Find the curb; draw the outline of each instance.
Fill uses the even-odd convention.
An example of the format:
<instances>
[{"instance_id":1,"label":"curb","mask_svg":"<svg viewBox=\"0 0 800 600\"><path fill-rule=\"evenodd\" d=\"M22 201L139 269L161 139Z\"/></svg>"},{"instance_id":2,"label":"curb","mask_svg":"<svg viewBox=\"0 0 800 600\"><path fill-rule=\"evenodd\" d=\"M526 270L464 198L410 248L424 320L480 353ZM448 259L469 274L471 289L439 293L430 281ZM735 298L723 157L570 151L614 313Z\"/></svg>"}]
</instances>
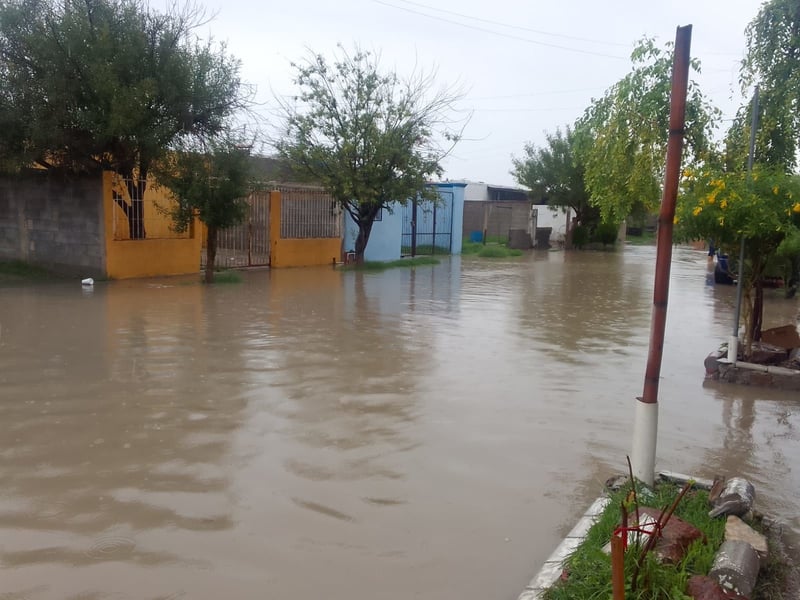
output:
<instances>
[{"instance_id":1,"label":"curb","mask_svg":"<svg viewBox=\"0 0 800 600\"><path fill-rule=\"evenodd\" d=\"M590 528L596 521L600 514L604 511L611 499L606 496L599 496L590 506L578 522L548 558L538 573L531 581L518 598L518 600L540 600L543 596L545 590L552 586L561 576L564 560L575 551L585 538Z\"/></svg>"}]
</instances>

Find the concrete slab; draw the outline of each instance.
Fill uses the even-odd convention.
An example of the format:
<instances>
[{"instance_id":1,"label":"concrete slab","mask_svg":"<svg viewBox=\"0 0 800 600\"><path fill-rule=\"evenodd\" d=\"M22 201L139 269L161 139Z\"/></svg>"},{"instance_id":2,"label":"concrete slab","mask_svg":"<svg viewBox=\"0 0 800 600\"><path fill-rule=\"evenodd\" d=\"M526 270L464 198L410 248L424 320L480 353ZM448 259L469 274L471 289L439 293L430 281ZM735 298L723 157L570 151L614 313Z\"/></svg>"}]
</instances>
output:
<instances>
[{"instance_id":1,"label":"concrete slab","mask_svg":"<svg viewBox=\"0 0 800 600\"><path fill-rule=\"evenodd\" d=\"M702 478L698 478L677 472L664 470L658 473L658 478L682 485L691 480L695 482L695 486L702 489L709 490L713 484L713 480Z\"/></svg>"}]
</instances>

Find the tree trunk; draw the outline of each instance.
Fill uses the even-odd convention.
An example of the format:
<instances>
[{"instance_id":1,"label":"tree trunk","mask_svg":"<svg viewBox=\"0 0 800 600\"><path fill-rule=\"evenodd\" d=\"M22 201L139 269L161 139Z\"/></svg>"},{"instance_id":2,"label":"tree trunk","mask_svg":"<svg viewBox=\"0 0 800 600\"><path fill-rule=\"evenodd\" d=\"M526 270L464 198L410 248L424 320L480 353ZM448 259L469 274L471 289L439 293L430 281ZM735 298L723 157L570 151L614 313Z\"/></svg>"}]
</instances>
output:
<instances>
[{"instance_id":1,"label":"tree trunk","mask_svg":"<svg viewBox=\"0 0 800 600\"><path fill-rule=\"evenodd\" d=\"M751 322L750 340L754 341L760 341L763 318L763 300L763 279L760 275L755 282L755 295L753 303L753 312Z\"/></svg>"},{"instance_id":2,"label":"tree trunk","mask_svg":"<svg viewBox=\"0 0 800 600\"><path fill-rule=\"evenodd\" d=\"M573 239L574 231L576 220L577 214L575 218L571 216L571 208L567 208L566 215L565 235L564 240L564 249L569 250L573 249Z\"/></svg>"},{"instance_id":3,"label":"tree trunk","mask_svg":"<svg viewBox=\"0 0 800 600\"><path fill-rule=\"evenodd\" d=\"M146 189L146 179L143 178L137 179L125 177L126 185L130 199L130 203L125 211L128 221L130 239L146 239L146 234L144 220L144 196Z\"/></svg>"},{"instance_id":4,"label":"tree trunk","mask_svg":"<svg viewBox=\"0 0 800 600\"><path fill-rule=\"evenodd\" d=\"M217 250L217 226L207 225L206 249L207 251L205 272L204 275L204 282L210 284L214 282L214 277L215 261Z\"/></svg>"},{"instance_id":5,"label":"tree trunk","mask_svg":"<svg viewBox=\"0 0 800 600\"><path fill-rule=\"evenodd\" d=\"M364 261L364 255L369 239L374 220L382 206L367 205L359 208L359 218L357 224L359 229L355 244L356 263L361 265Z\"/></svg>"},{"instance_id":6,"label":"tree trunk","mask_svg":"<svg viewBox=\"0 0 800 600\"><path fill-rule=\"evenodd\" d=\"M745 357L749 359L752 354L752 343L760 341L763 318L764 301L763 296L763 276L766 266L766 262L761 255L754 255L750 262L750 271L749 276L745 275L745 265L738 265L738 277L748 277L745 279L743 308L745 309Z\"/></svg>"},{"instance_id":7,"label":"tree trunk","mask_svg":"<svg viewBox=\"0 0 800 600\"><path fill-rule=\"evenodd\" d=\"M355 243L356 264L362 264L364 261L364 255L369 238L371 227L366 227L364 223L359 223L359 231Z\"/></svg>"},{"instance_id":8,"label":"tree trunk","mask_svg":"<svg viewBox=\"0 0 800 600\"><path fill-rule=\"evenodd\" d=\"M785 297L789 299L793 298L797 292L800 281L800 256L795 256L790 259L789 272L785 288Z\"/></svg>"}]
</instances>

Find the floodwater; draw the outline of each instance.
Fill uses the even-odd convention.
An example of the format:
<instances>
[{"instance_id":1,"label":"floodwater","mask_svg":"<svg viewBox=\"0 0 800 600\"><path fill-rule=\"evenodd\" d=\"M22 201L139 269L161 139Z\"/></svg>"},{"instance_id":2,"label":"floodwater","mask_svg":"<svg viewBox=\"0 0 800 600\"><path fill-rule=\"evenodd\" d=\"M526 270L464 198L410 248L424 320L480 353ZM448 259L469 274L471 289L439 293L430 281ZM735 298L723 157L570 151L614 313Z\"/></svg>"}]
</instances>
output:
<instances>
[{"instance_id":1,"label":"floodwater","mask_svg":"<svg viewBox=\"0 0 800 600\"><path fill-rule=\"evenodd\" d=\"M624 471L635 397L641 393L649 331L655 249L630 248L616 253L537 253L509 263L454 257L437 266L364 273L314 269L248 272L240 285L201 286L193 278L101 283L87 292L76 282L0 287L0 596L4 599L326 599L331 600L514 599L611 474ZM755 481L760 509L779 514L795 537L800 533L800 398L795 394L705 382L702 360L729 333L734 289L705 286L705 253L679 249L675 254L661 389L658 467L704 476L741 474ZM777 298L769 300L766 326L795 322L799 304Z\"/></svg>"}]
</instances>

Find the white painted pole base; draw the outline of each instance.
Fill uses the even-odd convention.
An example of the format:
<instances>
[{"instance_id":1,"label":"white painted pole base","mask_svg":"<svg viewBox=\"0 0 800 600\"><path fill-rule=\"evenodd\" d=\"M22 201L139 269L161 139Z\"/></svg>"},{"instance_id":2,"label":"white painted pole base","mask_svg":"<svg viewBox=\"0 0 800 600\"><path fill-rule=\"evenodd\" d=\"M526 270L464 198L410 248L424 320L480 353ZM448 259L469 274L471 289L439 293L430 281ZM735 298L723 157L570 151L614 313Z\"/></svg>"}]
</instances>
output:
<instances>
[{"instance_id":1,"label":"white painted pole base","mask_svg":"<svg viewBox=\"0 0 800 600\"><path fill-rule=\"evenodd\" d=\"M737 361L738 353L738 346L739 340L738 336L730 336L728 344L728 353L727 358L729 363L735 365Z\"/></svg>"},{"instance_id":2,"label":"white painted pole base","mask_svg":"<svg viewBox=\"0 0 800 600\"><path fill-rule=\"evenodd\" d=\"M633 443L631 458L631 464L634 477L652 487L654 483L656 447L658 419L658 403L646 403L637 399L634 418Z\"/></svg>"}]
</instances>

